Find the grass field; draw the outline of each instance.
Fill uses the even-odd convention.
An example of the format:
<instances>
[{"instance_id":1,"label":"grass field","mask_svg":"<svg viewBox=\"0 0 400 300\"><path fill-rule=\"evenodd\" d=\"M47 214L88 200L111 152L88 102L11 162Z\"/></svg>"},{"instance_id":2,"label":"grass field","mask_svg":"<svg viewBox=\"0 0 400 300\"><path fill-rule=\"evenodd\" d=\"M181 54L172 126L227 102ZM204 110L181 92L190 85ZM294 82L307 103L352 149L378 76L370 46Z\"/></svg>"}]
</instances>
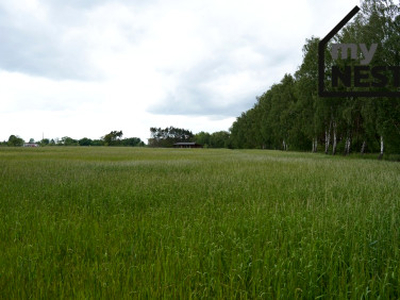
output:
<instances>
[{"instance_id":1,"label":"grass field","mask_svg":"<svg viewBox=\"0 0 400 300\"><path fill-rule=\"evenodd\" d=\"M243 151L200 149L179 149L50 147L36 149L0 148L0 298L19 299L53 299L57 298L116 299L154 298L173 299L185 298L344 299L400 298L400 163L354 159L313 154L266 151Z\"/></svg>"}]
</instances>

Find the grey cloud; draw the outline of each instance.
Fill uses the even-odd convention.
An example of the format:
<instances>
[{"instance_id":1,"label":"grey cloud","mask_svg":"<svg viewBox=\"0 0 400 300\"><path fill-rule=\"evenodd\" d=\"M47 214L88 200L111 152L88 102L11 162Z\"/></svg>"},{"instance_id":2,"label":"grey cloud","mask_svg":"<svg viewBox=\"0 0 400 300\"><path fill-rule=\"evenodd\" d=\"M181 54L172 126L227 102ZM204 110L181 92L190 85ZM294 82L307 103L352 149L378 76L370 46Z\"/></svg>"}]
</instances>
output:
<instances>
[{"instance_id":1,"label":"grey cloud","mask_svg":"<svg viewBox=\"0 0 400 300\"><path fill-rule=\"evenodd\" d=\"M253 106L257 98L268 89L266 76L271 72L275 72L283 64L290 59L289 50L275 51L271 51L266 44L260 45L254 41L254 52L262 56L262 61L259 65L251 61L247 62L247 58L243 56L242 61L233 60L230 56L231 49L220 49L221 53L216 53L210 58L202 62L187 72L181 74L177 74L179 84L173 92L169 94L161 101L147 109L150 113L163 115L167 114L180 115L197 115L218 116L222 118L236 116ZM265 78L265 85L263 89L257 91L249 89L244 90L237 94L233 94L228 91L217 94L209 88L222 81L224 77L241 72L251 72L253 81L263 81ZM252 41L247 40L246 43L252 45ZM288 72L286 69L282 75Z\"/></svg>"},{"instance_id":2,"label":"grey cloud","mask_svg":"<svg viewBox=\"0 0 400 300\"><path fill-rule=\"evenodd\" d=\"M16 16L6 10L4 6L0 3L0 69L15 72L20 72L31 75L51 78L58 80L68 79L79 80L92 80L101 79L102 75L91 62L91 45L87 42L91 37L86 38L81 30L82 26L87 25L87 13L96 7L110 2L109 0L93 1L69 0L71 1L48 1L43 2L48 12L48 19L44 22L36 20L34 16ZM131 28L120 28L130 41L135 39L135 34ZM70 30L75 30L79 36L66 40L65 38ZM120 3L128 2L132 5L130 1L120 1ZM107 41L103 41L106 46Z\"/></svg>"},{"instance_id":3,"label":"grey cloud","mask_svg":"<svg viewBox=\"0 0 400 300\"><path fill-rule=\"evenodd\" d=\"M171 94L166 97L163 102L158 105L154 105L147 111L154 114L169 115L184 115L205 116L214 117L214 119L223 119L227 117L237 116L243 111L248 109L255 101L254 95L250 94L245 98L241 97L235 102L227 104L219 104L218 97L215 95L196 86L187 88L183 87L179 88L174 94Z\"/></svg>"},{"instance_id":4,"label":"grey cloud","mask_svg":"<svg viewBox=\"0 0 400 300\"><path fill-rule=\"evenodd\" d=\"M60 9L68 7L79 8L86 8L84 9L92 8L99 5L103 4L109 1L110 0L95 0L97 1L89 0L65 0L56 2L52 0L43 1L47 4L54 7Z\"/></svg>"},{"instance_id":5,"label":"grey cloud","mask_svg":"<svg viewBox=\"0 0 400 300\"><path fill-rule=\"evenodd\" d=\"M67 51L58 47L58 42L51 37L41 36L35 36L16 30L10 29L6 30L0 25L0 29L3 33L1 38L0 55L0 68L14 72L19 72L56 79L88 79L93 75L86 71L89 68L82 53L74 49Z\"/></svg>"},{"instance_id":6,"label":"grey cloud","mask_svg":"<svg viewBox=\"0 0 400 300\"><path fill-rule=\"evenodd\" d=\"M67 0L59 1L55 2L54 0L46 0L43 2L55 9L71 8L78 9L89 9L106 4L106 3L110 3L110 0L94 0L96 1L90 0ZM118 0L112 2L117 2L122 4L140 6L146 6L150 4L151 3L157 2L157 0L145 0L147 1L139 0Z\"/></svg>"},{"instance_id":7,"label":"grey cloud","mask_svg":"<svg viewBox=\"0 0 400 300\"><path fill-rule=\"evenodd\" d=\"M90 68L87 62L84 54L78 45L66 45L62 43L62 33L57 27L61 24L42 24L27 20L23 25L13 20L13 16L6 13L0 6L0 32L2 32L0 39L0 68L8 71L24 73L37 76L50 77L56 79L88 79L93 75L88 72Z\"/></svg>"}]
</instances>

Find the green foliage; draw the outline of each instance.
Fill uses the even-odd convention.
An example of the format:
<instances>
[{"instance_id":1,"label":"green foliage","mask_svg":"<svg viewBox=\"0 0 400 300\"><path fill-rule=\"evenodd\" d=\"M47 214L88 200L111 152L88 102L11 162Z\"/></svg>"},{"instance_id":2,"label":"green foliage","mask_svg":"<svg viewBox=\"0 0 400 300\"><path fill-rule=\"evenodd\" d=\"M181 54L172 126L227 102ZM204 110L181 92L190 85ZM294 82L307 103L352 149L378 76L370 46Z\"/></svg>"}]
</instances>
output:
<instances>
[{"instance_id":1,"label":"green foliage","mask_svg":"<svg viewBox=\"0 0 400 300\"><path fill-rule=\"evenodd\" d=\"M194 137L193 133L189 130L184 129L180 128L176 128L171 126L164 129L160 128L152 127L150 128L151 136L148 143L150 147L172 147L174 143L181 142L188 142L193 141L193 137Z\"/></svg>"},{"instance_id":2,"label":"green foliage","mask_svg":"<svg viewBox=\"0 0 400 300\"><path fill-rule=\"evenodd\" d=\"M258 99L254 107L243 113L236 119L231 128L231 140L233 148L252 148L292 150L311 150L324 149L325 153L342 153L359 152L368 153L380 151L382 139L386 154L400 153L400 98L318 98L318 47L319 39L313 37L306 41L303 50L303 61L293 77L286 74L279 84L275 84ZM364 43L368 45L379 42L379 49L370 66L386 65L391 66L399 66L400 62L399 42L400 38L400 6L395 4L391 1L381 1L365 0L361 6L362 10L356 17L354 21L347 25L334 39L334 43ZM333 62L327 49L325 66L329 69Z\"/></svg>"},{"instance_id":3,"label":"green foliage","mask_svg":"<svg viewBox=\"0 0 400 300\"><path fill-rule=\"evenodd\" d=\"M104 141L101 139L96 139L91 142L91 146L104 146Z\"/></svg>"},{"instance_id":4,"label":"green foliage","mask_svg":"<svg viewBox=\"0 0 400 300\"><path fill-rule=\"evenodd\" d=\"M110 133L106 135L100 140L92 140L88 138L83 138L79 140L79 145L82 146L132 146L130 147L139 146L144 146L144 144L141 140L141 139L136 137L126 138L121 139L123 134L122 131L111 131Z\"/></svg>"},{"instance_id":5,"label":"green foliage","mask_svg":"<svg viewBox=\"0 0 400 300\"><path fill-rule=\"evenodd\" d=\"M317 154L248 150L194 150L106 147L45 147L40 149L0 148L0 299L214 299L218 298L231 299L397 299L400 295L400 236L398 232L400 224L400 164L383 161L362 160L352 156L348 159Z\"/></svg>"},{"instance_id":6,"label":"green foliage","mask_svg":"<svg viewBox=\"0 0 400 300\"><path fill-rule=\"evenodd\" d=\"M121 140L121 145L124 146L144 146L144 143L140 140L142 139L135 137L131 137L133 138L126 138Z\"/></svg>"},{"instance_id":7,"label":"green foliage","mask_svg":"<svg viewBox=\"0 0 400 300\"><path fill-rule=\"evenodd\" d=\"M193 139L199 144L206 148L210 147L211 141L211 134L203 131L202 132L195 134Z\"/></svg>"},{"instance_id":8,"label":"green foliage","mask_svg":"<svg viewBox=\"0 0 400 300\"><path fill-rule=\"evenodd\" d=\"M91 146L93 143L94 142L90 139L85 137L85 138L80 139L79 141L79 145L82 146Z\"/></svg>"},{"instance_id":9,"label":"green foliage","mask_svg":"<svg viewBox=\"0 0 400 300\"><path fill-rule=\"evenodd\" d=\"M210 146L213 148L230 148L230 136L229 132L225 131L218 131L220 132L215 132L211 134L210 139Z\"/></svg>"},{"instance_id":10,"label":"green foliage","mask_svg":"<svg viewBox=\"0 0 400 300\"><path fill-rule=\"evenodd\" d=\"M44 146L99 146L103 146L107 145L112 146L146 146L140 138L134 137L121 139L122 135L122 131L112 131L101 139L97 139L93 140L85 137L79 140L77 140L67 136L64 137L59 140L50 139L42 139L37 145ZM15 135L11 135L8 142L4 142L4 145L13 146L21 146L24 144L24 140ZM30 139L29 143L33 144L35 139Z\"/></svg>"},{"instance_id":11,"label":"green foliage","mask_svg":"<svg viewBox=\"0 0 400 300\"><path fill-rule=\"evenodd\" d=\"M205 148L232 148L230 136L230 133L226 131L220 131L212 133L212 134L202 131L202 132L195 134L193 140L194 140Z\"/></svg>"},{"instance_id":12,"label":"green foliage","mask_svg":"<svg viewBox=\"0 0 400 300\"><path fill-rule=\"evenodd\" d=\"M24 144L24 140L21 138L17 136L13 135L11 135L8 140L7 145L10 146L15 147L22 146Z\"/></svg>"},{"instance_id":13,"label":"green foliage","mask_svg":"<svg viewBox=\"0 0 400 300\"><path fill-rule=\"evenodd\" d=\"M50 140L46 138L45 138L41 140L39 144L42 146L46 146L50 144Z\"/></svg>"},{"instance_id":14,"label":"green foliage","mask_svg":"<svg viewBox=\"0 0 400 300\"><path fill-rule=\"evenodd\" d=\"M121 138L123 134L122 130L120 131L112 131L108 134L107 134L103 137L104 143L104 145L109 146L117 146L121 144Z\"/></svg>"},{"instance_id":15,"label":"green foliage","mask_svg":"<svg viewBox=\"0 0 400 300\"><path fill-rule=\"evenodd\" d=\"M60 146L78 146L79 144L78 140L76 140L70 137L66 136L62 138L61 139L58 144Z\"/></svg>"}]
</instances>

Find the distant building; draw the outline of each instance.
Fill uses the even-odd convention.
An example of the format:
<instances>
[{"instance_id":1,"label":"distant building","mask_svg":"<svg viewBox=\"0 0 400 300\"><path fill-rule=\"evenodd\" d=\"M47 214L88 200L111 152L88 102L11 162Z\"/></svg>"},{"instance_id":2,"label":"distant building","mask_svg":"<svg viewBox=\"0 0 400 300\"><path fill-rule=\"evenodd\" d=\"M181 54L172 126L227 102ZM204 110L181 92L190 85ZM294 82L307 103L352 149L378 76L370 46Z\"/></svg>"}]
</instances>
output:
<instances>
[{"instance_id":1,"label":"distant building","mask_svg":"<svg viewBox=\"0 0 400 300\"><path fill-rule=\"evenodd\" d=\"M23 144L23 147L39 147L39 144L33 143L27 143Z\"/></svg>"},{"instance_id":2,"label":"distant building","mask_svg":"<svg viewBox=\"0 0 400 300\"><path fill-rule=\"evenodd\" d=\"M195 142L178 142L174 144L174 148L202 148L203 146L199 144L198 144Z\"/></svg>"}]
</instances>

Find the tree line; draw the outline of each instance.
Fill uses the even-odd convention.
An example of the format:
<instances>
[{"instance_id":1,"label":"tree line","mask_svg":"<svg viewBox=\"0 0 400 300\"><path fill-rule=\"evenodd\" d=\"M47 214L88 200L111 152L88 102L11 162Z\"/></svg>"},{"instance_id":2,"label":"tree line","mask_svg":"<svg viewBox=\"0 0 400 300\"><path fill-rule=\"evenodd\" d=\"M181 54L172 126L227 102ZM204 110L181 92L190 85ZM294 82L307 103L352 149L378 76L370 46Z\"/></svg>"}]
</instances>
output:
<instances>
[{"instance_id":1,"label":"tree line","mask_svg":"<svg viewBox=\"0 0 400 300\"><path fill-rule=\"evenodd\" d=\"M195 142L201 145L205 148L230 148L230 133L226 131L219 131L211 134L203 131L193 135L192 131L185 129L171 126L166 128L154 127L150 128L151 137L148 141L148 146L153 147L172 147L174 143L181 142Z\"/></svg>"},{"instance_id":2,"label":"tree line","mask_svg":"<svg viewBox=\"0 0 400 300\"><path fill-rule=\"evenodd\" d=\"M103 136L99 139L91 139L85 137L81 139L74 139L70 137L66 136L59 139L50 139L44 138L40 141L36 141L32 138L26 143L23 139L16 135L11 135L7 141L0 142L0 146L12 146L14 147L23 146L24 144L36 144L40 146L129 146L133 147L138 146L145 146L144 142L140 138L134 137L126 138L122 138L124 132L120 131L111 131L111 132Z\"/></svg>"},{"instance_id":3,"label":"tree line","mask_svg":"<svg viewBox=\"0 0 400 300\"><path fill-rule=\"evenodd\" d=\"M196 142L206 148L231 148L230 141L230 133L226 131L220 131L212 133L202 132L194 134L190 130L171 126L164 128L151 127L150 130L151 138L148 139L148 147L173 147L174 143L181 142ZM142 147L147 145L138 137L122 138L123 134L123 131L111 131L111 132L103 136L99 139L92 139L88 138L76 139L66 136L59 139L49 139L45 138L39 141L36 141L32 138L27 142L17 135L11 135L7 141L0 142L0 146L8 146L19 147L25 144L36 144L40 146L134 146Z\"/></svg>"},{"instance_id":4,"label":"tree line","mask_svg":"<svg viewBox=\"0 0 400 300\"><path fill-rule=\"evenodd\" d=\"M257 100L253 107L239 116L230 129L230 143L233 148L252 148L313 151L322 151L329 154L357 152L364 153L368 152L379 153L400 153L400 103L399 98L334 97L330 98L322 98L318 96L318 46L320 39L313 37L306 41L303 50L303 61L294 75L286 74L279 83L275 84L261 96ZM400 66L400 8L391 1L377 1L367 0L362 3L361 8L355 19L336 35L331 43L363 43L368 45L379 43L379 49L369 66ZM399 74L388 74L388 80L399 81ZM328 59L326 63L327 70L334 63ZM328 74L325 79L329 84L332 74ZM341 90L350 90L350 88L341 86ZM325 57L329 58L330 54L326 52ZM382 79L384 74L378 74Z\"/></svg>"}]
</instances>

